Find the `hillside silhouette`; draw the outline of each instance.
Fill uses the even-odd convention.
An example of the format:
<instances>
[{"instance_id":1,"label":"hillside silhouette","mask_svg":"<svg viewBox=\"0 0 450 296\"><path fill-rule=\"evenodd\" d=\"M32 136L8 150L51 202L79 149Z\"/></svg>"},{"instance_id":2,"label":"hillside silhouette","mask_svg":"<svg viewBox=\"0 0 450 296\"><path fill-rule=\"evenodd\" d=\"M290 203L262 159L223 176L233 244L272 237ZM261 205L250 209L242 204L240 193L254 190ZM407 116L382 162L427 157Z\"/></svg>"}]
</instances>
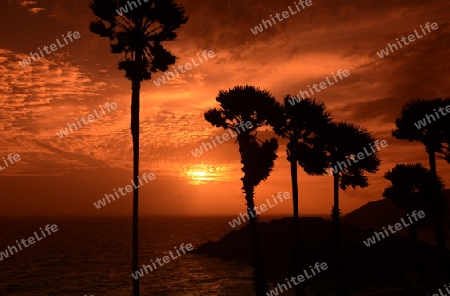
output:
<instances>
[{"instance_id":1,"label":"hillside silhouette","mask_svg":"<svg viewBox=\"0 0 450 296\"><path fill-rule=\"evenodd\" d=\"M411 242L409 238L395 235L391 235L368 247L362 242L373 235L376 228L398 222L406 214L396 210L394 206L389 204L389 200L381 200L367 204L343 218L345 222L341 226L345 273L345 279L348 284L348 293L356 294L380 291L385 291L386 287L401 290L404 286L405 275L411 270ZM300 218L301 246L305 268L317 262L326 262L330 268L325 272L308 280L306 284L309 291L321 291L322 295L332 295L334 288L333 222L322 218L306 217ZM284 282L284 278L291 278L293 269L291 253L286 251L286 246L293 244L293 218L287 217L281 219L258 223L258 229L266 274L268 282L274 284ZM196 253L218 258L240 262L251 266L252 253L248 243L250 235L248 225L240 229L231 231L218 241L205 243L196 249ZM438 260L437 247L428 243L420 242L419 247L424 264L425 274L424 283L437 287L436 280L439 274L434 263ZM448 200L450 191L446 190L445 195ZM348 224L361 223L362 227Z\"/></svg>"},{"instance_id":2,"label":"hillside silhouette","mask_svg":"<svg viewBox=\"0 0 450 296\"><path fill-rule=\"evenodd\" d=\"M341 222L363 228L380 228L389 224L397 223L399 219L405 216L405 212L395 207L392 201L388 199L379 200L370 202L355 210L343 216ZM450 189L443 190L443 195L446 202L446 213L450 215ZM450 228L450 219L446 223L447 228Z\"/></svg>"}]
</instances>

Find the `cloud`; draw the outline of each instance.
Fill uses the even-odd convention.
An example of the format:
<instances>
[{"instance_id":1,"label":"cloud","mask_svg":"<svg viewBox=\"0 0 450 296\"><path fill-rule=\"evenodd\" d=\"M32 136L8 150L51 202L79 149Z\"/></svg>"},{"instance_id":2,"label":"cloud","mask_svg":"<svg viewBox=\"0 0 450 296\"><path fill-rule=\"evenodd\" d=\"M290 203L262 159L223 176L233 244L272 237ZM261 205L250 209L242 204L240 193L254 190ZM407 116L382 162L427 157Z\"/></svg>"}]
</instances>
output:
<instances>
[{"instance_id":1,"label":"cloud","mask_svg":"<svg viewBox=\"0 0 450 296\"><path fill-rule=\"evenodd\" d=\"M36 6L37 4L37 2L35 1L22 1L18 4L22 7L27 8L27 11L31 12L32 14L36 14L40 12L40 11L44 11L46 10L45 8L35 7L29 7L32 6Z\"/></svg>"}]
</instances>

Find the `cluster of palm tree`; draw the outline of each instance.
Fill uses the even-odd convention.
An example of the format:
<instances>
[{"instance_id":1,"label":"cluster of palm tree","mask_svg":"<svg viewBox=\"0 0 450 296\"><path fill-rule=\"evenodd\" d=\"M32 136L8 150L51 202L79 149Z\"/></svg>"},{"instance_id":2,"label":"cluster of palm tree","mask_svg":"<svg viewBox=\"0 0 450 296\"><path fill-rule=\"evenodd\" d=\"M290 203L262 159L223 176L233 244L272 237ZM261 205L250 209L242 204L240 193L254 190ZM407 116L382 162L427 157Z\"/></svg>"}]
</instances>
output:
<instances>
[{"instance_id":1,"label":"cluster of palm tree","mask_svg":"<svg viewBox=\"0 0 450 296\"><path fill-rule=\"evenodd\" d=\"M264 126L271 127L275 135L288 140L286 147L287 159L290 164L291 179L292 183L294 236L293 250L294 274L298 274L303 268L300 243L298 197L297 164L309 175L323 175L327 167L361 151L375 140L367 130L360 126L344 122L333 122L330 114L324 104L310 98L306 98L293 105L289 103L293 98L287 94L282 105L266 91L250 86L237 86L227 91L220 91L216 101L220 103L220 108L211 109L204 113L205 119L214 126L226 129L235 127L242 121L255 123L252 128L238 135L237 140L243 166L242 190L245 195L254 254L254 275L256 295L266 295L267 287L259 245L257 229L257 217L254 212L254 189L260 182L268 177L273 168L278 146L276 137L264 140L257 138L257 128ZM419 164L399 164L385 174L385 178L393 183L385 189L383 196L392 200L396 206L407 211L425 210L434 224L439 252L439 270L443 280L447 274L446 238L444 229L445 205L442 195L443 185L442 179L436 175L436 155L450 162L450 116L421 130L416 128L414 123L423 118L426 113L450 105L450 99L413 100L404 106L401 115L396 121L397 129L391 134L398 139L423 142L430 157L430 171ZM332 217L334 232L334 248L336 283L336 295L346 295L340 226L339 189L346 190L349 186L365 188L369 185L368 180L364 173L376 173L381 161L375 153L339 171L333 171L334 197L332 211ZM413 268L420 281L424 275L418 248L417 228L420 224L413 224L409 229L413 243ZM305 285L297 285L295 295L305 295Z\"/></svg>"},{"instance_id":2,"label":"cluster of palm tree","mask_svg":"<svg viewBox=\"0 0 450 296\"><path fill-rule=\"evenodd\" d=\"M297 165L303 168L306 173L312 175L324 175L326 168L350 155L359 153L366 147L375 140L367 130L360 126L344 122L333 122L330 114L326 109L325 104L317 102L313 99L309 98L302 99L299 103L293 105L288 102L293 98L287 95L282 105L271 95L266 91L250 86L237 86L227 91L220 91L216 99L220 104L220 108L211 109L204 113L205 119L214 126L226 129L235 127L242 121L249 121L253 123L253 128L239 134L237 138L244 176L241 180L243 184L242 189L245 196L249 217L249 224L253 239L255 287L256 295L266 295L267 289L262 262L258 262L261 258L256 223L257 217L254 213L254 189L260 182L268 177L273 168L278 146L277 138L262 140L257 137L257 128L264 126L272 127L275 134L288 140L287 146L287 159L290 164L292 187L294 222L294 243L293 247L294 271L296 275L303 269L300 243L298 197ZM332 215L335 236L334 241L335 251L336 285L337 295L345 295L340 232L339 189L346 190L349 186L356 187L365 187L369 185L365 172L376 173L381 161L375 153L366 158L339 171L333 171L334 197ZM305 295L304 285L297 285L296 290L296 295Z\"/></svg>"},{"instance_id":3,"label":"cluster of palm tree","mask_svg":"<svg viewBox=\"0 0 450 296\"><path fill-rule=\"evenodd\" d=\"M449 262L447 254L445 228L444 222L446 205L442 193L444 187L442 178L438 176L436 166L436 158L444 159L450 164L450 116L446 116L444 109L450 105L450 98L436 98L432 99L414 99L405 104L401 111L400 117L396 119L396 129L391 133L395 138L412 142L421 142L424 146L429 159L429 170L420 163L404 164L398 164L390 171L385 174L385 178L392 183L383 192L384 197L392 200L397 207L408 212L415 210L423 210L434 226L435 235L438 248L438 258L437 267L441 280L446 280L450 274L448 266ZM412 244L412 261L413 265L411 268L417 277L418 283L422 282L424 274L418 243L418 227L424 223L413 224L409 228ZM437 120L426 125L419 129L415 124L430 114L434 115Z\"/></svg>"}]
</instances>

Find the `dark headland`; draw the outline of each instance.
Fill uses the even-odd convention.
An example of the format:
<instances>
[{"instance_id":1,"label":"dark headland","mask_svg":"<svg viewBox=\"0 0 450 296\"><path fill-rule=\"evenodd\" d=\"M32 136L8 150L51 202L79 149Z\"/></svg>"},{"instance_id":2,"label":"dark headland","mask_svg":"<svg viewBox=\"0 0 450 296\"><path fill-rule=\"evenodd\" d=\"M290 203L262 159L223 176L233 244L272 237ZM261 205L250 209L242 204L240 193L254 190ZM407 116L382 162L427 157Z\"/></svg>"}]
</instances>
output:
<instances>
[{"instance_id":1,"label":"dark headland","mask_svg":"<svg viewBox=\"0 0 450 296\"><path fill-rule=\"evenodd\" d=\"M397 234L393 234L368 247L362 242L373 236L375 230L381 231L382 227L395 224L405 217L406 213L397 209L388 199L371 202L341 218L341 231L346 282L349 295L403 295L405 294L388 293L389 290L398 290L405 286L405 275L409 273L412 268L412 246L407 227ZM332 221L313 217L300 218L300 226L302 254L305 269L317 262L326 262L330 269L306 281L307 286L312 290L322 291L321 295L325 295L334 290L333 227ZM258 222L258 229L261 247L266 271L267 281L272 284L284 283L286 278L295 276L292 271L293 218L288 217L267 222ZM208 256L240 262L251 266L251 252L249 227L245 226L239 229L231 231L216 242L208 242L198 247L194 252ZM437 279L437 250L435 243L433 228L430 222L426 221L419 229L419 248L425 273L422 286L433 286L423 291L435 293L438 287L443 286ZM445 195L448 210L450 203L450 190L446 190ZM371 294L377 291L386 291L380 294ZM447 231L450 228L447 222Z\"/></svg>"}]
</instances>

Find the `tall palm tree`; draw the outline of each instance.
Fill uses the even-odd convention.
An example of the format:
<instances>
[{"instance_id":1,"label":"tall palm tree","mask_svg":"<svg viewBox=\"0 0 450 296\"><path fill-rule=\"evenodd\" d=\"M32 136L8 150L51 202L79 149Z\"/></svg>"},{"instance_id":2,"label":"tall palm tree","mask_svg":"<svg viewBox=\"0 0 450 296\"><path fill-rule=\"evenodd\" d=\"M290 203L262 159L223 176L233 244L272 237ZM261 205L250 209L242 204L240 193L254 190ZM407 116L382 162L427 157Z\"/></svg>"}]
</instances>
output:
<instances>
[{"instance_id":1,"label":"tall palm tree","mask_svg":"<svg viewBox=\"0 0 450 296\"><path fill-rule=\"evenodd\" d=\"M242 189L245 194L250 229L252 236L251 243L254 254L253 257L254 277L255 281L254 288L257 296L265 296L267 291L264 268L259 243L257 228L257 218L255 210L254 194L255 187L262 181L267 179L273 169L274 161L277 157L276 152L278 148L278 143L276 138L261 141L256 137L256 133L257 128L267 125L269 116L276 106L276 99L266 91L260 90L252 86L237 86L227 91L220 91L216 99L220 104L220 108L209 109L204 115L205 119L214 126L226 129L236 129L242 123L250 122L253 126L243 132L241 128L237 136L237 140L241 157L242 169L244 175L241 179L243 184Z\"/></svg>"},{"instance_id":2,"label":"tall palm tree","mask_svg":"<svg viewBox=\"0 0 450 296\"><path fill-rule=\"evenodd\" d=\"M425 146L425 150L428 155L430 170L437 178L436 158L444 159L450 163L450 116L445 114L446 106L450 105L450 98L435 98L433 99L414 99L404 105L402 109L400 117L396 119L396 128L391 134L396 138L402 140L407 140L410 142L420 142ZM441 276L445 279L446 275L450 272L447 266L449 262L447 255L446 239L444 223L445 215L445 201L440 194L431 200L436 203L433 208L438 209L433 212L435 228L437 232L436 236L441 264L440 271Z\"/></svg>"},{"instance_id":3,"label":"tall palm tree","mask_svg":"<svg viewBox=\"0 0 450 296\"><path fill-rule=\"evenodd\" d=\"M325 131L327 126L331 121L330 115L326 110L324 103L318 103L314 99L308 98L303 99L295 104L290 103L296 100L289 95L285 96L283 105L279 105L271 118L271 124L275 133L280 136L289 140L286 151L290 166L293 200L294 232L294 274L299 274L303 267L300 243L298 198L298 189L297 164L301 166L309 175L322 175L326 166L324 148L319 146L320 142L316 140ZM296 287L296 295L304 295L304 282Z\"/></svg>"},{"instance_id":4,"label":"tall palm tree","mask_svg":"<svg viewBox=\"0 0 450 296\"><path fill-rule=\"evenodd\" d=\"M436 98L434 99L415 99L410 101L403 106L400 117L396 119L396 129L392 131L392 135L399 140L407 140L410 142L421 142L424 146L429 158L430 171L437 177L436 166L436 157L444 159L450 163L450 151L449 147L450 125L450 116L441 115L445 112L445 107L450 104L450 98Z\"/></svg>"},{"instance_id":5,"label":"tall palm tree","mask_svg":"<svg viewBox=\"0 0 450 296\"><path fill-rule=\"evenodd\" d=\"M375 140L366 129L357 125L341 122L330 124L324 137L326 141L324 144L328 160L328 164L333 168L328 171L328 174L333 176L334 192L334 204L332 208L332 217L334 228L334 248L336 268L336 295L341 296L346 295L344 280L343 276L344 272L342 257L342 249L340 231L339 188L345 190L350 186L353 188L359 187L363 188L369 185L368 180L363 172L374 173L379 169L380 161L375 152L371 151L370 146ZM368 148L368 153L365 153L363 158L360 153L364 153ZM355 157L358 156L358 161Z\"/></svg>"},{"instance_id":6,"label":"tall palm tree","mask_svg":"<svg viewBox=\"0 0 450 296\"><path fill-rule=\"evenodd\" d=\"M428 214L434 211L433 206L436 203L430 203L430 199L439 195L443 188L443 184L440 178L435 176L431 171L423 167L419 162L415 164L397 164L393 169L385 174L384 178L390 181L392 184L385 188L383 193L383 197L391 199L397 207L409 212L423 210ZM418 239L417 228L422 221L418 221L410 224L409 228L412 242L412 252L414 265L414 269L418 277L419 282L422 282L424 272L422 263L420 257L418 246Z\"/></svg>"},{"instance_id":7,"label":"tall palm tree","mask_svg":"<svg viewBox=\"0 0 450 296\"><path fill-rule=\"evenodd\" d=\"M125 71L125 77L131 81L132 94L131 99L131 130L133 146L133 178L134 184L138 184L139 166L140 88L141 82L150 79L152 73L168 70L169 66L175 63L176 57L162 46L162 42L175 40L177 36L176 30L182 25L186 23L188 19L185 15L185 9L171 0L154 0L146 1L136 8L125 14L118 15L119 7L126 7L129 1L123 0L91 0L90 7L97 18L90 23L90 31L102 37L106 37L111 41L110 48L111 53L116 54L125 53L124 59L119 62L118 69ZM138 188L133 188L133 232L132 236L133 244L133 272L138 270ZM139 295L139 280L133 280L133 295Z\"/></svg>"}]
</instances>

